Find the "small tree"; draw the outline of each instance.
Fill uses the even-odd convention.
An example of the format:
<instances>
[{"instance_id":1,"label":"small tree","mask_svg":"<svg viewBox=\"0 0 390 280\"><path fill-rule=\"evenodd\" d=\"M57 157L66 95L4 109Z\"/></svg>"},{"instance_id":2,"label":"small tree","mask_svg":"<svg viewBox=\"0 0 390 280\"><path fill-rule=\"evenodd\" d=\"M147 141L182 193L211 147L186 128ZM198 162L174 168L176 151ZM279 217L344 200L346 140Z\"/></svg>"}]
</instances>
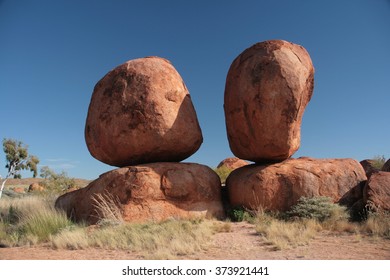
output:
<instances>
[{"instance_id":1,"label":"small tree","mask_svg":"<svg viewBox=\"0 0 390 280\"><path fill-rule=\"evenodd\" d=\"M37 175L37 166L40 160L35 156L28 154L28 146L24 145L21 141L18 141L13 139L9 139L3 138L3 148L6 158L6 163L5 167L7 168L8 172L1 186L0 191L0 199L7 180L12 177L15 178L21 178L20 172L23 170L28 170L32 172L34 179Z\"/></svg>"},{"instance_id":2,"label":"small tree","mask_svg":"<svg viewBox=\"0 0 390 280\"><path fill-rule=\"evenodd\" d=\"M47 189L53 191L63 191L75 186L76 184L74 179L69 177L66 172L62 171L61 173L57 173L51 169L47 166L43 166L40 171L40 176L45 179L41 184Z\"/></svg>"}]
</instances>

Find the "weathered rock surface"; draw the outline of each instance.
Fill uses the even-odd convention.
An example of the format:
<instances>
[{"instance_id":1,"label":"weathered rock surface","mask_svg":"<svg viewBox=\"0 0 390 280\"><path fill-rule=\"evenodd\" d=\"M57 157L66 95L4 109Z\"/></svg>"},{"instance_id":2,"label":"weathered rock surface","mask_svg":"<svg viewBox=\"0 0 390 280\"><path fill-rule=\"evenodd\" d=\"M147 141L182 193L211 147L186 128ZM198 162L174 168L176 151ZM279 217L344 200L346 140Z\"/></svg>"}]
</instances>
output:
<instances>
[{"instance_id":1,"label":"weathered rock surface","mask_svg":"<svg viewBox=\"0 0 390 280\"><path fill-rule=\"evenodd\" d=\"M366 184L364 188L363 194L363 198L365 203L375 207L375 208L383 210L390 211L390 172L380 171L379 172L372 174Z\"/></svg>"},{"instance_id":2,"label":"weathered rock surface","mask_svg":"<svg viewBox=\"0 0 390 280\"><path fill-rule=\"evenodd\" d=\"M375 161L370 159L368 159L360 161L360 163L365 171L367 178L369 178L372 174L377 172L381 170L377 169L374 165L375 163Z\"/></svg>"},{"instance_id":3,"label":"weathered rock surface","mask_svg":"<svg viewBox=\"0 0 390 280\"><path fill-rule=\"evenodd\" d=\"M228 190L230 202L233 207L238 206L243 206L250 209L256 209L260 207L268 210L285 211L290 209L298 200L302 196L306 197L325 196L332 198L334 202L338 202L349 207L362 198L362 189L366 180L366 175L361 165L356 161L352 159L315 159L306 158L290 159L286 160L280 163L260 165L250 165L239 168L232 172L228 178L226 183Z\"/></svg>"},{"instance_id":4,"label":"weathered rock surface","mask_svg":"<svg viewBox=\"0 0 390 280\"><path fill-rule=\"evenodd\" d=\"M220 180L217 174L207 166L191 163L151 163L142 165L121 168L105 173L86 187L63 195L58 198L55 204L57 208L65 210L68 216L77 221L86 221L93 224L97 222L99 218L97 206L93 199L99 194L114 198L122 211L123 219L130 222L159 221L171 218L206 217L223 217L223 209L221 199Z\"/></svg>"},{"instance_id":5,"label":"weathered rock surface","mask_svg":"<svg viewBox=\"0 0 390 280\"><path fill-rule=\"evenodd\" d=\"M223 160L218 164L217 168L221 168L225 167L232 170L245 166L249 164L250 163L246 161L235 157L230 157L232 158L227 158Z\"/></svg>"},{"instance_id":6,"label":"weathered rock surface","mask_svg":"<svg viewBox=\"0 0 390 280\"><path fill-rule=\"evenodd\" d=\"M147 57L129 61L117 67L104 76L95 86L89 107L85 130L85 137L88 148L92 156L105 163L120 167L143 163L169 161L182 161L197 151L203 140L201 131L189 93L180 75L168 60L157 57Z\"/></svg>"},{"instance_id":7,"label":"weathered rock surface","mask_svg":"<svg viewBox=\"0 0 390 280\"><path fill-rule=\"evenodd\" d=\"M390 172L390 159L388 159L383 166L381 170L381 171Z\"/></svg>"},{"instance_id":8,"label":"weathered rock surface","mask_svg":"<svg viewBox=\"0 0 390 280\"><path fill-rule=\"evenodd\" d=\"M226 81L224 100L224 106L228 138L231 150L238 158L259 162L280 161L288 158L298 150L300 145L300 131L301 121L305 108L312 96L314 81L314 69L309 55L303 47L282 40L272 40L255 44L240 54L233 62L229 70Z\"/></svg>"}]
</instances>

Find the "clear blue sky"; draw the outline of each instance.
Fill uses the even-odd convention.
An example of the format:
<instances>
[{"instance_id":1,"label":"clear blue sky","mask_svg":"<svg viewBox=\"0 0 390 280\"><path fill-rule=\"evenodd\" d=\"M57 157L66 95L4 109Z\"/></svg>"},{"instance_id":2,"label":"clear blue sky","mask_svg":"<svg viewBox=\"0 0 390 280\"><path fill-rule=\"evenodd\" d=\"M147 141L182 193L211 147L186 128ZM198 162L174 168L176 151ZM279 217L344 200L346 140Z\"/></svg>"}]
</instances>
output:
<instances>
[{"instance_id":1,"label":"clear blue sky","mask_svg":"<svg viewBox=\"0 0 390 280\"><path fill-rule=\"evenodd\" d=\"M130 59L154 55L169 59L182 76L190 92L202 129L204 141L198 152L187 160L213 166L223 159L232 155L227 142L223 109L223 98L226 75L230 65L236 56L256 42L272 39L283 39L304 46L310 54L316 69L314 95L303 116L301 148L293 157L308 156L322 158L337 157L350 157L360 160L378 155L390 156L390 0L343 0L315 1L311 0L235 1L184 1L66 0L62 1L42 0L0 0L0 102L1 138L15 138L29 145L29 151L40 158L41 166L47 165L59 172L64 170L71 176L92 179L113 168L96 160L89 154L84 139L84 128L87 111L94 85L112 68ZM5 156L0 151L0 175L5 175Z\"/></svg>"}]
</instances>

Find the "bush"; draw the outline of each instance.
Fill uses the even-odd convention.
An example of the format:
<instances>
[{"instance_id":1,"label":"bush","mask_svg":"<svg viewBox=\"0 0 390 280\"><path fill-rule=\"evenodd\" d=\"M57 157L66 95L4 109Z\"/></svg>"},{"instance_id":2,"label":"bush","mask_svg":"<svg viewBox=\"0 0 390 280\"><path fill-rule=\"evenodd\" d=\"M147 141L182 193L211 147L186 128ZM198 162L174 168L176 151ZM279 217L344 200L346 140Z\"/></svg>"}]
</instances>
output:
<instances>
[{"instance_id":1,"label":"bush","mask_svg":"<svg viewBox=\"0 0 390 280\"><path fill-rule=\"evenodd\" d=\"M216 168L214 170L218 175L220 178L222 184L224 184L225 183L227 178L233 170L225 166L220 166L222 167Z\"/></svg>"},{"instance_id":2,"label":"bush","mask_svg":"<svg viewBox=\"0 0 390 280\"><path fill-rule=\"evenodd\" d=\"M228 218L233 222L243 222L241 221L253 222L254 216L243 207L239 206L240 207L236 207L229 210L227 214L228 214Z\"/></svg>"},{"instance_id":3,"label":"bush","mask_svg":"<svg viewBox=\"0 0 390 280\"><path fill-rule=\"evenodd\" d=\"M375 156L372 160L372 166L377 169L381 170L386 161L386 158L382 155L380 156L379 155Z\"/></svg>"},{"instance_id":4,"label":"bush","mask_svg":"<svg viewBox=\"0 0 390 280\"><path fill-rule=\"evenodd\" d=\"M52 170L46 166L45 166L41 168L41 172L40 176L45 179L41 183L46 190L47 191L53 193L60 193L65 191L70 188L75 186L76 184L74 179L69 177L66 172L57 173Z\"/></svg>"},{"instance_id":5,"label":"bush","mask_svg":"<svg viewBox=\"0 0 390 280\"><path fill-rule=\"evenodd\" d=\"M331 198L327 197L314 197L310 198L302 197L298 201L298 203L291 208L291 210L286 213L288 217L297 217L307 219L315 219L322 222L328 219L345 219L348 215L345 207L339 205L332 202Z\"/></svg>"}]
</instances>

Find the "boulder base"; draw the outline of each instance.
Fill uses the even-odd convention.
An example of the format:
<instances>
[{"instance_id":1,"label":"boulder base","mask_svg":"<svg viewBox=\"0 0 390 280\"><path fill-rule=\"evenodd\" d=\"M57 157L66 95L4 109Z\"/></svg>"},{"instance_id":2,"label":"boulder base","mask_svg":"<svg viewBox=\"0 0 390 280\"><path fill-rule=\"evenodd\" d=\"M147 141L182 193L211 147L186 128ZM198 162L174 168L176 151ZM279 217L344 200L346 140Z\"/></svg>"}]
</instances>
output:
<instances>
[{"instance_id":1,"label":"boulder base","mask_svg":"<svg viewBox=\"0 0 390 280\"><path fill-rule=\"evenodd\" d=\"M99 210L94 200L100 195L111 198L121 210L124 221L132 222L159 221L171 218L210 217L222 217L224 213L221 200L221 184L218 175L208 167L192 163L151 163L149 164L125 167L105 173L86 187L60 196L55 203L56 207L65 211L69 217L76 221L86 221L91 224L98 222L99 218Z\"/></svg>"},{"instance_id":2,"label":"boulder base","mask_svg":"<svg viewBox=\"0 0 390 280\"><path fill-rule=\"evenodd\" d=\"M334 202L338 202L348 206L352 206L357 201L362 198L362 189L366 179L365 173L361 165L356 161L352 159L325 159L299 158L297 159L289 159L280 163L260 165L248 165L235 170L231 173L226 182L228 190L230 202L232 206L243 206L249 209L256 209L261 208L266 210L281 211L286 211L296 204L299 198L303 196L305 197L326 196L332 198Z\"/></svg>"}]
</instances>

